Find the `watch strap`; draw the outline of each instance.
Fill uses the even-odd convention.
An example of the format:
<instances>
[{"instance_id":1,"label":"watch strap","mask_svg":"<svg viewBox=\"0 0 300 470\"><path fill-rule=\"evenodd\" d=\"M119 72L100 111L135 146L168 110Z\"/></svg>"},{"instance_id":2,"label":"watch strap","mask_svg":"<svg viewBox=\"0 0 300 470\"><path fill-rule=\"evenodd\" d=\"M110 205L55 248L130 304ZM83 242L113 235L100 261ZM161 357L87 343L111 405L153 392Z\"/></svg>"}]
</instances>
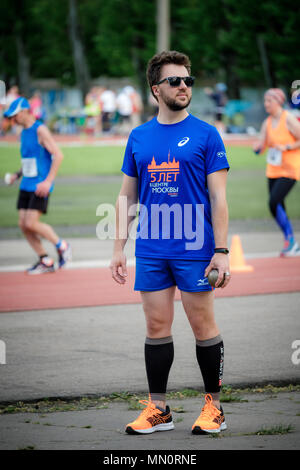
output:
<instances>
[{"instance_id":1,"label":"watch strap","mask_svg":"<svg viewBox=\"0 0 300 470\"><path fill-rule=\"evenodd\" d=\"M214 251L214 253L218 253L229 254L229 250L226 248L215 248Z\"/></svg>"}]
</instances>

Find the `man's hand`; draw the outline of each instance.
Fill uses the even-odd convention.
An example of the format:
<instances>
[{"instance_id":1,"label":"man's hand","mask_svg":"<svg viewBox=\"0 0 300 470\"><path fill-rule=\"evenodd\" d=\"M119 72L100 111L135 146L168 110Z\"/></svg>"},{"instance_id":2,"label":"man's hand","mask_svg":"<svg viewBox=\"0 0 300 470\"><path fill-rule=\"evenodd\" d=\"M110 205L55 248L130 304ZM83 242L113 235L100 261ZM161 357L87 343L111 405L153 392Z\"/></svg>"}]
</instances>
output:
<instances>
[{"instance_id":1,"label":"man's hand","mask_svg":"<svg viewBox=\"0 0 300 470\"><path fill-rule=\"evenodd\" d=\"M282 152L287 150L286 147L286 145L279 144L275 146L276 149L280 151L282 151Z\"/></svg>"},{"instance_id":2,"label":"man's hand","mask_svg":"<svg viewBox=\"0 0 300 470\"><path fill-rule=\"evenodd\" d=\"M262 149L261 147L261 143L260 142L256 142L258 143L253 144L252 148L254 152L254 153L259 154L260 154Z\"/></svg>"},{"instance_id":3,"label":"man's hand","mask_svg":"<svg viewBox=\"0 0 300 470\"><path fill-rule=\"evenodd\" d=\"M127 275L126 261L126 257L122 250L122 252L115 252L111 261L110 268L112 273L112 277L117 283L121 284L125 284ZM120 268L121 272L120 274L119 270Z\"/></svg>"},{"instance_id":4,"label":"man's hand","mask_svg":"<svg viewBox=\"0 0 300 470\"><path fill-rule=\"evenodd\" d=\"M36 189L35 194L40 197L46 197L49 195L50 187L51 189L51 184L49 181L45 180L38 184Z\"/></svg>"},{"instance_id":5,"label":"man's hand","mask_svg":"<svg viewBox=\"0 0 300 470\"><path fill-rule=\"evenodd\" d=\"M9 185L12 185L17 179L18 181L18 174L16 173L14 173L10 175L10 180Z\"/></svg>"},{"instance_id":6,"label":"man's hand","mask_svg":"<svg viewBox=\"0 0 300 470\"><path fill-rule=\"evenodd\" d=\"M215 287L217 288L222 281L224 277L224 273L225 274L225 278L224 283L221 287L222 288L226 287L228 284L230 280L230 275L226 275L225 273L229 273L230 272L229 267L229 256L225 254L221 253L216 253L212 258L210 263L207 267L205 271L205 277L207 277L209 272L213 269L218 269L219 274L218 277Z\"/></svg>"}]
</instances>

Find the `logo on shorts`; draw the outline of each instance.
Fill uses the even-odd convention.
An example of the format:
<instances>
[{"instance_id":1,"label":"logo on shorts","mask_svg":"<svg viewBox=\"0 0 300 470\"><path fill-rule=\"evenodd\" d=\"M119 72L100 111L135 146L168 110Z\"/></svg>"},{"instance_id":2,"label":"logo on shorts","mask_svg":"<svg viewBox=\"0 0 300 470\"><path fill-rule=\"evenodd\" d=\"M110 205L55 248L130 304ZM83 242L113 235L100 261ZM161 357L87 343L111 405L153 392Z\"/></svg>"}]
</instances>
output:
<instances>
[{"instance_id":1,"label":"logo on shorts","mask_svg":"<svg viewBox=\"0 0 300 470\"><path fill-rule=\"evenodd\" d=\"M197 286L203 286L208 284L208 279L206 278L202 279L199 279L197 282Z\"/></svg>"},{"instance_id":2,"label":"logo on shorts","mask_svg":"<svg viewBox=\"0 0 300 470\"><path fill-rule=\"evenodd\" d=\"M178 144L179 147L182 147L183 146L190 140L189 137L184 137Z\"/></svg>"}]
</instances>

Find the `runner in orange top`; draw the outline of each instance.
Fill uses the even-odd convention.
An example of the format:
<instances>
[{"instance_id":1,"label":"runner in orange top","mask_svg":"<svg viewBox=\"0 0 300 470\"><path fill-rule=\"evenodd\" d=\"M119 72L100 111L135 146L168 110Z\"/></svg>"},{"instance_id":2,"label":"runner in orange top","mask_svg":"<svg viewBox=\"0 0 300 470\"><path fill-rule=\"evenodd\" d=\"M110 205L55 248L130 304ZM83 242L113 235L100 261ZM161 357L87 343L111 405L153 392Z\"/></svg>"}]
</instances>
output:
<instances>
[{"instance_id":1,"label":"runner in orange top","mask_svg":"<svg viewBox=\"0 0 300 470\"><path fill-rule=\"evenodd\" d=\"M284 246L280 256L300 256L300 248L294 237L292 225L287 215L284 202L285 198L300 177L300 123L294 116L282 108L286 98L284 93L281 89L275 88L268 89L264 96L264 106L269 116L263 123L261 129L261 135L259 143L253 146L253 150L258 154L263 152L268 148L266 175L268 179L269 193L269 207L272 214L284 235Z\"/></svg>"}]
</instances>

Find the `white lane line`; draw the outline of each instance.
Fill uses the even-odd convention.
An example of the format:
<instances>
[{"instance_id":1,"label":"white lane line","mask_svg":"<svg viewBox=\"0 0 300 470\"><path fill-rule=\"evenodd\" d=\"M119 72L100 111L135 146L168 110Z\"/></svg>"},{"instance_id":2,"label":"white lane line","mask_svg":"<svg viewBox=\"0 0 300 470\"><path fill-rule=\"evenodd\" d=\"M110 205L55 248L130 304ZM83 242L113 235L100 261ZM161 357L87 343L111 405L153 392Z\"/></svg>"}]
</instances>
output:
<instances>
[{"instance_id":1,"label":"white lane line","mask_svg":"<svg viewBox=\"0 0 300 470\"><path fill-rule=\"evenodd\" d=\"M92 268L108 268L110 264L110 259L101 259L99 260L83 260L73 261L67 264L67 266L63 269L69 269ZM275 258L279 257L279 252L269 252L267 253L257 253L245 254L245 259L273 258L274 256ZM13 272L26 271L29 266L27 265L8 265L6 266L0 266L0 272ZM135 266L135 258L129 258L127 261L127 266Z\"/></svg>"},{"instance_id":2,"label":"white lane line","mask_svg":"<svg viewBox=\"0 0 300 470\"><path fill-rule=\"evenodd\" d=\"M108 268L110 264L110 260L83 260L81 261L73 261L68 263L63 269L70 269L91 268ZM29 266L27 265L10 265L6 266L0 266L0 272L13 272L26 271ZM127 261L127 266L135 266L135 258L129 258Z\"/></svg>"}]
</instances>

